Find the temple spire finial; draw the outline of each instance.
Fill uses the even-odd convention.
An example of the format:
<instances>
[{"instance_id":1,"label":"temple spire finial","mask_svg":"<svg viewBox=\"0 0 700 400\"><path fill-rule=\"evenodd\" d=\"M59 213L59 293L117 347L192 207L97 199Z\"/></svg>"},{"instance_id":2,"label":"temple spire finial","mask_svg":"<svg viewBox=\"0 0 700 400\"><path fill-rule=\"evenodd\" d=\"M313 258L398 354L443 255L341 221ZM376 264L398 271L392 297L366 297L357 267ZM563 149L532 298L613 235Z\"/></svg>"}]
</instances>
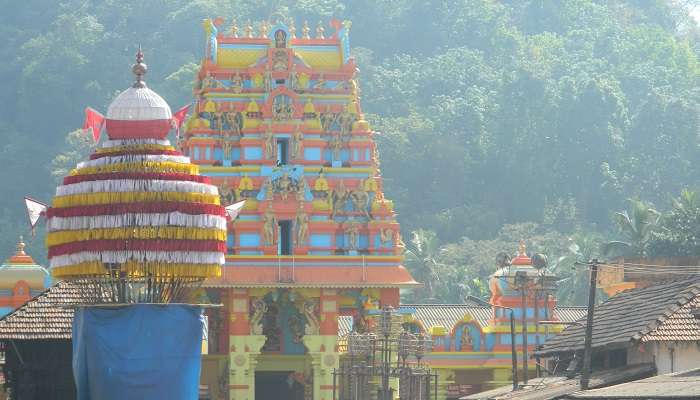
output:
<instances>
[{"instance_id":1,"label":"temple spire finial","mask_svg":"<svg viewBox=\"0 0 700 400\"><path fill-rule=\"evenodd\" d=\"M19 241L16 246L16 255L26 255L25 250L25 244L23 240L23 236L21 234L19 237Z\"/></svg>"},{"instance_id":2,"label":"temple spire finial","mask_svg":"<svg viewBox=\"0 0 700 400\"><path fill-rule=\"evenodd\" d=\"M146 84L143 78L147 71L147 64L143 63L144 57L141 46L140 44L136 56L136 63L132 67L132 71L136 77L136 80L133 85L134 88L145 88Z\"/></svg>"},{"instance_id":3,"label":"temple spire finial","mask_svg":"<svg viewBox=\"0 0 700 400\"><path fill-rule=\"evenodd\" d=\"M519 243L518 250L518 256L526 256L526 246L525 241L521 239Z\"/></svg>"}]
</instances>

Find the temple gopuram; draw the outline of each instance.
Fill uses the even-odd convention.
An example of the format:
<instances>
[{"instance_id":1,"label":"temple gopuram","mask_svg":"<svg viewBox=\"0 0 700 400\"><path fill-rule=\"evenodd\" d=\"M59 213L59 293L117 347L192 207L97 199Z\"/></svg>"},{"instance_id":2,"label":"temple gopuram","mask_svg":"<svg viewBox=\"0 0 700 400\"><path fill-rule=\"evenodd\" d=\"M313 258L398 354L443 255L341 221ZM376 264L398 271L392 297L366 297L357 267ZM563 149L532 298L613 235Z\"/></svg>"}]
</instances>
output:
<instances>
[{"instance_id":1,"label":"temple gopuram","mask_svg":"<svg viewBox=\"0 0 700 400\"><path fill-rule=\"evenodd\" d=\"M298 33L294 25L279 21L263 22L255 29L249 23L242 27L219 18L204 21L205 48L194 91L196 100L178 145L219 188L223 206L246 200L238 219L229 223L226 261L221 278L207 280L202 294L209 301L224 304L223 308L209 313L208 355L204 359L202 380L211 398L249 399L331 399L333 395L333 369L339 365L338 318L351 318L356 331L366 329L370 312L386 305L399 307L399 290L417 284L402 264L403 245L392 202L384 198L374 134L361 111L356 63L349 53L349 22L331 21L327 26L321 23L312 30L305 22Z\"/></svg>"}]
</instances>

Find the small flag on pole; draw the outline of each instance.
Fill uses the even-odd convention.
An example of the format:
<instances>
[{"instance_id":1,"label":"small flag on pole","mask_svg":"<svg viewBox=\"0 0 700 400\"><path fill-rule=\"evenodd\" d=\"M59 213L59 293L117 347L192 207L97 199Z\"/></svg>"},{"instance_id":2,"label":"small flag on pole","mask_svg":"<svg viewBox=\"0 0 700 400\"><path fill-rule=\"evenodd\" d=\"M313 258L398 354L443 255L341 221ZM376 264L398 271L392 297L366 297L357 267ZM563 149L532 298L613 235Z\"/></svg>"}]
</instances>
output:
<instances>
[{"instance_id":1,"label":"small flag on pole","mask_svg":"<svg viewBox=\"0 0 700 400\"><path fill-rule=\"evenodd\" d=\"M232 221L236 219L243 207L246 201L247 200L243 200L241 201L225 207L225 210L228 218Z\"/></svg>"},{"instance_id":2,"label":"small flag on pole","mask_svg":"<svg viewBox=\"0 0 700 400\"><path fill-rule=\"evenodd\" d=\"M175 128L179 136L179 132L182 125L189 110L191 104L189 104L183 107L173 114L172 118L172 122L173 128Z\"/></svg>"},{"instance_id":3,"label":"small flag on pole","mask_svg":"<svg viewBox=\"0 0 700 400\"><path fill-rule=\"evenodd\" d=\"M86 107L85 112L85 120L83 126L84 133L87 134L90 130L95 143L99 141L101 129L103 125L105 119L103 115L97 111L90 107Z\"/></svg>"},{"instance_id":4,"label":"small flag on pole","mask_svg":"<svg viewBox=\"0 0 700 400\"><path fill-rule=\"evenodd\" d=\"M34 237L35 231L34 229L41 216L45 215L48 206L45 204L35 200L28 197L25 197L24 199L29 219L32 234Z\"/></svg>"}]
</instances>

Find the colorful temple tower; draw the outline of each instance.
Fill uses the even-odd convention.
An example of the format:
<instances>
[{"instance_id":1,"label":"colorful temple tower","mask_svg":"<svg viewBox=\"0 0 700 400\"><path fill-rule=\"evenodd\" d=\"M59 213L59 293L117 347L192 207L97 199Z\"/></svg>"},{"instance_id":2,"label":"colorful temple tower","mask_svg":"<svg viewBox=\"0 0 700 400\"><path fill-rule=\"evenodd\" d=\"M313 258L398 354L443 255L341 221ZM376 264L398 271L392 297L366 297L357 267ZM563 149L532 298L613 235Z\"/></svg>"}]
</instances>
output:
<instances>
[{"instance_id":1,"label":"colorful temple tower","mask_svg":"<svg viewBox=\"0 0 700 400\"><path fill-rule=\"evenodd\" d=\"M556 299L552 296L555 277L536 260L543 260L538 254L531 259L526 253L525 245L521 242L517 256L511 259L503 253L500 257L499 266L490 279L491 296L489 302L472 299L463 304L426 304L402 305L403 312L407 314L406 323L412 330L429 333L434 341L433 352L426 355L426 363L440 375L441 398L457 399L463 396L507 385L512 377L512 340L514 336L518 369L517 374L521 382L523 377L524 342L527 342L528 357L532 355L537 344L542 344L547 336L558 333L563 329L563 325L545 326L536 322L546 320L574 321L585 315L585 307L556 307ZM528 376L534 376L536 369L536 360L528 359ZM511 334L510 317L511 309L515 320L515 332Z\"/></svg>"},{"instance_id":2,"label":"colorful temple tower","mask_svg":"<svg viewBox=\"0 0 700 400\"><path fill-rule=\"evenodd\" d=\"M340 361L337 346L339 316L352 316L355 328L364 329L368 311L386 305L399 306L399 289L417 284L402 264L403 245L391 200L384 199L374 134L361 111L356 65L349 53L349 22L332 21L328 27L319 23L314 34L306 22L298 35L294 24L263 21L255 31L249 22L243 29L219 19L204 21L205 53L197 78L194 108L180 141L181 148L219 188L223 205L247 200L238 219L229 224L226 261L221 278L207 280L207 295L224 305L222 312L210 315L209 360L205 359L203 375L211 391L228 392L229 399L332 399L333 371ZM218 352L221 362L212 362Z\"/></svg>"},{"instance_id":3,"label":"colorful temple tower","mask_svg":"<svg viewBox=\"0 0 700 400\"><path fill-rule=\"evenodd\" d=\"M35 262L31 256L25 253L25 244L21 235L14 255L6 260L0 267L0 317L4 316L34 297L38 295L51 285L51 278L47 270Z\"/></svg>"}]
</instances>

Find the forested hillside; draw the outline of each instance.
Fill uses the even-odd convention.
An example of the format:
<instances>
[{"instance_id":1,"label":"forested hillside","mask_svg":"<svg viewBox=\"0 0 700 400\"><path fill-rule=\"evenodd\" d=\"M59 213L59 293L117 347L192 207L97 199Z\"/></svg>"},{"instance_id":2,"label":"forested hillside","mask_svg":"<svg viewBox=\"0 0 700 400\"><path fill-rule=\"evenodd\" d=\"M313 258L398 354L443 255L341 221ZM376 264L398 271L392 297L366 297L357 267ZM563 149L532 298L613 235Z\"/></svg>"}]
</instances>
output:
<instances>
[{"instance_id":1,"label":"forested hillside","mask_svg":"<svg viewBox=\"0 0 700 400\"><path fill-rule=\"evenodd\" d=\"M696 1L666 0L444 0L347 0L260 1L218 0L69 0L63 1L27 0L5 4L0 15L0 88L0 183L0 256L9 256L18 234L29 235L21 197L26 195L49 200L56 182L55 174L76 151L76 137L67 142L67 134L80 126L86 104L103 111L117 92L128 85L135 49L142 44L149 67L148 83L176 109L190 101L193 77L204 46L201 19L214 16L253 22L279 14L311 23L335 17L352 20L351 43L361 71L359 76L363 108L379 135L380 153L387 196L395 201L408 247L407 262L417 278L431 284L409 295L409 300L459 302L467 294L484 295L484 279L493 269L493 258L498 251L514 252L520 238L527 240L530 250L548 253L551 267L567 278L559 295L565 303L582 301L581 273L572 271L573 259L595 255L600 243L617 236L612 213L627 207L627 198L641 198L663 209L685 188L696 188L700 172L698 26L689 15ZM39 233L29 246L34 257L44 260L43 237Z\"/></svg>"}]
</instances>

